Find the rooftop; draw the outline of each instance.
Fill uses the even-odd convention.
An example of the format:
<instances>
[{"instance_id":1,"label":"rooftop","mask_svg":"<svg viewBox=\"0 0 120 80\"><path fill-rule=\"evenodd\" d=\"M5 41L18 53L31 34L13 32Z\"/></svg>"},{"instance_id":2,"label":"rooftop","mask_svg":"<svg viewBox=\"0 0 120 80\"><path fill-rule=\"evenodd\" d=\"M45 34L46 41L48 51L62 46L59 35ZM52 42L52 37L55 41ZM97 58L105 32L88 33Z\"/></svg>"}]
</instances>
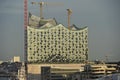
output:
<instances>
[{"instance_id":1,"label":"rooftop","mask_svg":"<svg viewBox=\"0 0 120 80\"><path fill-rule=\"evenodd\" d=\"M66 27L62 24L58 24L55 18L51 19L41 19L41 18L31 14L29 14L29 26L33 28L40 29L47 29L55 27L62 25L63 26L67 29L69 28ZM74 24L70 26L72 28L70 30L74 31L78 30L82 30L88 27L86 26L82 28L79 28Z\"/></svg>"}]
</instances>

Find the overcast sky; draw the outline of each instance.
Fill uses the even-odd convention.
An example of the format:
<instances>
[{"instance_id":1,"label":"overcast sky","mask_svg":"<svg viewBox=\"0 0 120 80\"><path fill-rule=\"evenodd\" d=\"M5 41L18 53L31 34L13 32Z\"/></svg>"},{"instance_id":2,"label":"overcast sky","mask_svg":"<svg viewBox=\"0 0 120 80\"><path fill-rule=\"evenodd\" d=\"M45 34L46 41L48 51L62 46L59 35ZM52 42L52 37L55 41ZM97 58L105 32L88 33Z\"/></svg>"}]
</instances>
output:
<instances>
[{"instance_id":1,"label":"overcast sky","mask_svg":"<svg viewBox=\"0 0 120 80\"><path fill-rule=\"evenodd\" d=\"M101 60L105 60L105 57L107 54L109 62L110 61L120 61L120 34L120 0L42 0L44 1L49 3L49 4L44 6L43 9L44 17L47 18L56 18L56 19L58 23L62 23L63 25L67 26L67 13L66 9L70 8L71 10L72 8L71 24L75 24L77 27L81 28L85 26L88 26L88 32L89 30L88 36L89 56L89 60L93 60L97 59ZM23 0L0 0L0 60L5 60L3 61L9 60L14 56L21 56L22 61L23 60L24 48L24 29L23 24L24 20L23 15ZM28 0L28 10L33 14L39 16L39 6L30 4L31 1L35 1L39 2L41 0ZM53 4L59 4L58 6Z\"/></svg>"}]
</instances>

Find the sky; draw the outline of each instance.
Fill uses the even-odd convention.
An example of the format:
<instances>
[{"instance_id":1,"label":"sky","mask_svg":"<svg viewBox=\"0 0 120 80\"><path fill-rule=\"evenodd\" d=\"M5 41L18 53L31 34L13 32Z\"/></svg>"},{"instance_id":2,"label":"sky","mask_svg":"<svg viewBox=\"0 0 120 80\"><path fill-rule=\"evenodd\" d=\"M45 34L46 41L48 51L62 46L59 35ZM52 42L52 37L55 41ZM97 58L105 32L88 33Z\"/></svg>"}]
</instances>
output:
<instances>
[{"instance_id":1,"label":"sky","mask_svg":"<svg viewBox=\"0 0 120 80\"><path fill-rule=\"evenodd\" d=\"M43 14L44 18L54 18L58 21L57 22L62 24L65 26L67 26L67 13L66 9L70 8L71 10L72 8L71 25L74 24L78 27L81 28L85 26L88 26L88 43L89 51L88 56L89 54L89 60L97 60L95 59L101 60L116 61L120 61L120 35L119 37L120 31L120 0L42 0L43 1L49 3L46 5L44 5L43 10ZM13 58L13 56L20 56L22 61L23 60L24 54L24 8L23 0L0 0L0 60L7 61ZM28 0L28 11L37 16L39 16L40 11L39 10L39 6L37 5L31 5L31 2L33 1L40 2L41 0ZM107 55L107 59L106 57Z\"/></svg>"}]
</instances>

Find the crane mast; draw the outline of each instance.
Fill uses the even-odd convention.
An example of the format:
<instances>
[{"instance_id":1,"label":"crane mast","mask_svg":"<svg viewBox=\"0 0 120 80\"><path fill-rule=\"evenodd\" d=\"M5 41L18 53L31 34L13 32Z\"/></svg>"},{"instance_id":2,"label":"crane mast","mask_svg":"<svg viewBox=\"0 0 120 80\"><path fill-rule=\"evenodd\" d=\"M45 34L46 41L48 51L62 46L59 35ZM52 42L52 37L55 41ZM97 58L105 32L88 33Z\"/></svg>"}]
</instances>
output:
<instances>
[{"instance_id":1,"label":"crane mast","mask_svg":"<svg viewBox=\"0 0 120 80\"><path fill-rule=\"evenodd\" d=\"M53 5L56 6L54 5L59 6L60 5L61 7L62 3L54 3L42 2L31 2L31 4L38 5L40 6L40 18L43 19L44 18L43 15L43 6L46 5Z\"/></svg>"},{"instance_id":2,"label":"crane mast","mask_svg":"<svg viewBox=\"0 0 120 80\"><path fill-rule=\"evenodd\" d=\"M70 17L72 13L72 10L71 9L67 9L68 15L68 29L70 29Z\"/></svg>"},{"instance_id":3,"label":"crane mast","mask_svg":"<svg viewBox=\"0 0 120 80\"><path fill-rule=\"evenodd\" d=\"M24 0L24 57L25 71L25 80L29 80L27 78L27 71L28 73L27 68L27 33L28 19L28 0Z\"/></svg>"},{"instance_id":4,"label":"crane mast","mask_svg":"<svg viewBox=\"0 0 120 80\"><path fill-rule=\"evenodd\" d=\"M43 8L44 2L31 2L31 4L36 4L40 5L40 18L43 18Z\"/></svg>"}]
</instances>

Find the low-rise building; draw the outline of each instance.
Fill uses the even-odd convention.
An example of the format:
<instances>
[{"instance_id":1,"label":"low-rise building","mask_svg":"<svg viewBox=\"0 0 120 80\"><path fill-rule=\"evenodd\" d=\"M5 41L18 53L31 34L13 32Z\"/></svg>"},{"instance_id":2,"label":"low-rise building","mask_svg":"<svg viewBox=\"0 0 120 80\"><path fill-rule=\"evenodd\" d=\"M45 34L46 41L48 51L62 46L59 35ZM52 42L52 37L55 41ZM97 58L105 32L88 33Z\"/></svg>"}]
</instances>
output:
<instances>
[{"instance_id":1,"label":"low-rise building","mask_svg":"<svg viewBox=\"0 0 120 80\"><path fill-rule=\"evenodd\" d=\"M58 80L60 78L61 79L65 79L69 77L67 76L76 72L82 72L84 69L84 67L81 67L85 64L28 64L28 74L29 80L35 80L33 79L41 80L41 78L43 78L45 80L46 80L46 77L45 79L43 77L43 76L47 76L45 75L49 76L50 76L51 80L54 80L56 77L56 80ZM49 72L49 75L48 74L46 70L44 69L47 68Z\"/></svg>"},{"instance_id":2,"label":"low-rise building","mask_svg":"<svg viewBox=\"0 0 120 80\"><path fill-rule=\"evenodd\" d=\"M14 56L13 58L13 62L20 62L20 56Z\"/></svg>"}]
</instances>

